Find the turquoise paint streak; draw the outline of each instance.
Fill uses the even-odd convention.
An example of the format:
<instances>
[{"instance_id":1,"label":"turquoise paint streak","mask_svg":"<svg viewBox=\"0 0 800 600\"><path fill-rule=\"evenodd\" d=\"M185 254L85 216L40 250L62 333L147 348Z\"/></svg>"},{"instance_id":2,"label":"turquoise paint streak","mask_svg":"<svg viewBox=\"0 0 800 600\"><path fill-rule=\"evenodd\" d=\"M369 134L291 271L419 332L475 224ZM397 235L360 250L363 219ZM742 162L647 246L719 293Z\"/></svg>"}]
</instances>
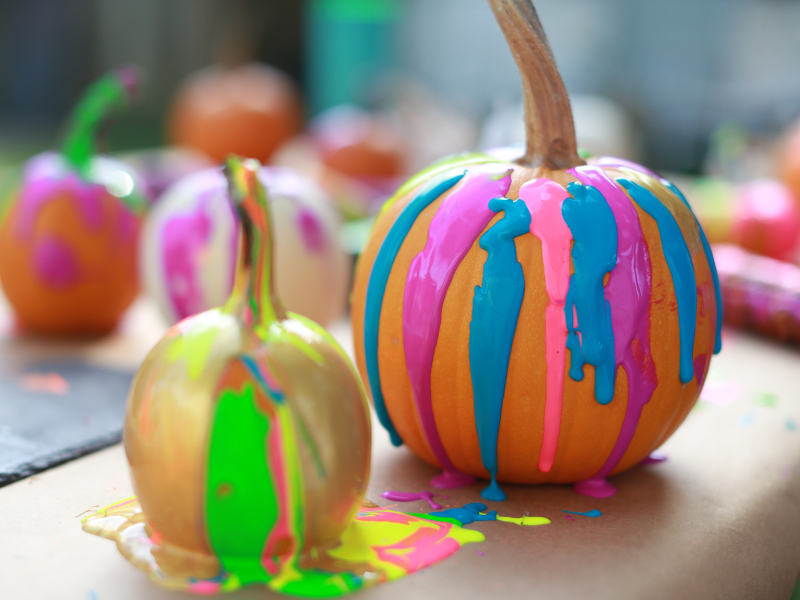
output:
<instances>
[{"instance_id":1,"label":"turquoise paint streak","mask_svg":"<svg viewBox=\"0 0 800 600\"><path fill-rule=\"evenodd\" d=\"M693 352L696 326L697 296L695 274L690 252L678 224L669 210L649 190L627 179L621 178L616 181L625 188L638 205L656 221L661 239L664 255L672 278L678 309L680 341L680 365L679 376L682 383L689 383L694 378Z\"/></svg>"},{"instance_id":2,"label":"turquoise paint streak","mask_svg":"<svg viewBox=\"0 0 800 600\"><path fill-rule=\"evenodd\" d=\"M574 242L571 255L574 269L566 299L565 312L568 331L566 347L570 350L570 377L576 381L582 381L584 362L593 365L595 369L595 398L601 404L610 404L614 394L616 368L613 330L610 303L605 299L603 279L615 266L617 261L617 226L614 214L603 196L596 188L574 182L569 184L567 189L570 195L562 204L562 215L572 234Z\"/></svg>"},{"instance_id":3,"label":"turquoise paint streak","mask_svg":"<svg viewBox=\"0 0 800 600\"><path fill-rule=\"evenodd\" d=\"M399 447L403 442L396 430L387 411L381 387L378 360L378 342L381 311L387 283L396 257L411 228L421 213L440 196L458 183L465 176L466 170L456 174L448 173L425 186L401 212L385 237L372 268L367 288L364 324L364 335L365 357L368 378L376 413L381 424L389 433L392 443Z\"/></svg>"},{"instance_id":4,"label":"turquoise paint streak","mask_svg":"<svg viewBox=\"0 0 800 600\"><path fill-rule=\"evenodd\" d=\"M514 238L529 232L532 217L525 203L504 198L496 198L489 201L488 208L494 212L504 211L504 217L480 237L479 245L489 254L484 266L482 285L475 287L469 343L470 370L474 397L475 418L483 465L491 474L491 484L480 493L483 498L495 501L505 500L506 496L497 484L497 444L506 380L513 341L524 293L525 282L522 266L518 263Z\"/></svg>"},{"instance_id":5,"label":"turquoise paint streak","mask_svg":"<svg viewBox=\"0 0 800 600\"><path fill-rule=\"evenodd\" d=\"M723 309L719 279L713 255L708 240L700 223L695 215L695 221L698 227L705 254L710 268L714 285L717 310L716 311L716 328L714 353L717 354L721 351L721 333L723 318ZM660 181L681 200L694 215L694 213L688 201L678 188L669 181L662 178Z\"/></svg>"}]
</instances>

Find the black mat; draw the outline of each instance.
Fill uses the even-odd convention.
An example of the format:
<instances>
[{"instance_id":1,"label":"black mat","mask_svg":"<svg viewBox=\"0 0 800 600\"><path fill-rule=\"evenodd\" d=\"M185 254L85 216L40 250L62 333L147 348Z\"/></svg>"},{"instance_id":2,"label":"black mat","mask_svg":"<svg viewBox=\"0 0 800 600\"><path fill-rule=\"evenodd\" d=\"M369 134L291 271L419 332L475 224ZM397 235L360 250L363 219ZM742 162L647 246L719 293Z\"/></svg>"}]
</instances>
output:
<instances>
[{"instance_id":1,"label":"black mat","mask_svg":"<svg viewBox=\"0 0 800 600\"><path fill-rule=\"evenodd\" d=\"M28 364L23 368L0 368L0 487L117 442L121 439L126 399L133 373L102 368L73 361L50 361Z\"/></svg>"}]
</instances>

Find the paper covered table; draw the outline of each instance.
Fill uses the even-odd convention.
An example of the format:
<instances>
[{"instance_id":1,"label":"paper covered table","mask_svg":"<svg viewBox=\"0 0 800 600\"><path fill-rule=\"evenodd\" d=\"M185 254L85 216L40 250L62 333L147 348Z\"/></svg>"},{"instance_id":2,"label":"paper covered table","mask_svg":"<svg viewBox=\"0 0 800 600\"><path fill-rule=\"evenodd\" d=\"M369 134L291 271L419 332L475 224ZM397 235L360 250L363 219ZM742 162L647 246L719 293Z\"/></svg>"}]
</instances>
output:
<instances>
[{"instance_id":1,"label":"paper covered table","mask_svg":"<svg viewBox=\"0 0 800 600\"><path fill-rule=\"evenodd\" d=\"M601 500L576 495L569 486L507 486L508 501L486 505L504 515L548 517L551 524L528 528L498 521L467 525L486 534L485 543L467 545L437 566L361 593L360 598L524 597L529 598L789 598L800 572L800 392L797 386L800 352L743 334L726 332L723 352L713 360L703 399L663 449L667 461L635 469L611 479L620 491L615 497ZM57 598L64 600L178 599L191 596L159 589L121 557L112 543L84 533L79 521L99 507L133 495L122 446L118 445L0 488L0 596L11 598ZM387 489L412 492L426 489L434 470L404 449L395 449L376 422L374 430L373 465L368 497L376 503L408 512L429 512L425 501L397 504L380 497ZM83 346L81 355L92 365L121 368L139 361L163 327L148 306L140 306L117 338ZM479 501L480 485L450 491L440 501L445 507ZM233 599L274 597L272 592L254 586L226 596ZM349 326L341 322L333 332L350 351ZM597 517L578 515L592 510L603 513Z\"/></svg>"}]
</instances>

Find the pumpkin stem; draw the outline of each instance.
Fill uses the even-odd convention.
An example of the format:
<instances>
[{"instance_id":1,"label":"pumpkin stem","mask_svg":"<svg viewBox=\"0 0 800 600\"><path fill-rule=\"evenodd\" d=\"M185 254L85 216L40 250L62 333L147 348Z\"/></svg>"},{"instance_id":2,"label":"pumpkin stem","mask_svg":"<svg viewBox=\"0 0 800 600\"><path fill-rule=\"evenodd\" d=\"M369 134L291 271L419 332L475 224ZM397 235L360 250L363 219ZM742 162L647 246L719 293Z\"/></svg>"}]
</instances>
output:
<instances>
[{"instance_id":1,"label":"pumpkin stem","mask_svg":"<svg viewBox=\"0 0 800 600\"><path fill-rule=\"evenodd\" d=\"M258 177L258 172L261 166L257 160L230 156L226 162L224 169L229 184L230 196L237 211L243 232L242 244L239 250L235 274L234 290L227 306L231 308L239 303L239 299L246 298L245 322L252 325L268 325L272 322L285 319L286 315L282 303L275 293L272 274L273 265L272 250L273 249L270 211L265 191Z\"/></svg>"},{"instance_id":2,"label":"pumpkin stem","mask_svg":"<svg viewBox=\"0 0 800 600\"><path fill-rule=\"evenodd\" d=\"M96 142L102 128L111 118L126 113L133 101L139 79L139 73L135 67L128 66L114 69L93 83L86 91L71 115L67 134L61 149L61 153L73 167L83 176L87 175L92 159L96 153Z\"/></svg>"},{"instance_id":3,"label":"pumpkin stem","mask_svg":"<svg viewBox=\"0 0 800 600\"><path fill-rule=\"evenodd\" d=\"M526 131L526 152L517 162L522 165L532 167L543 167L553 170L565 170L586 163L578 154L571 108L566 89L557 68L547 39L535 9L530 0L488 0L520 71L522 82Z\"/></svg>"}]
</instances>

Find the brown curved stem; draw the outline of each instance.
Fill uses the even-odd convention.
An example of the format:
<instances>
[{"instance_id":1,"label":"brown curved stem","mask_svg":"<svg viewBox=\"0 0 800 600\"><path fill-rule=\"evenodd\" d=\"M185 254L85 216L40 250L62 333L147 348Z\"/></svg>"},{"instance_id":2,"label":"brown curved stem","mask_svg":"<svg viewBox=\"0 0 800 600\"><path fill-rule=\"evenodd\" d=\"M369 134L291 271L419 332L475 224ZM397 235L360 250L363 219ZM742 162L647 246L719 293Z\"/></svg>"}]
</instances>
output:
<instances>
[{"instance_id":1,"label":"brown curved stem","mask_svg":"<svg viewBox=\"0 0 800 600\"><path fill-rule=\"evenodd\" d=\"M566 89L557 68L547 39L537 14L530 0L488 0L520 71L524 98L526 134L526 153L518 162L526 166L562 170L584 164L584 160L578 155L572 113Z\"/></svg>"}]
</instances>

